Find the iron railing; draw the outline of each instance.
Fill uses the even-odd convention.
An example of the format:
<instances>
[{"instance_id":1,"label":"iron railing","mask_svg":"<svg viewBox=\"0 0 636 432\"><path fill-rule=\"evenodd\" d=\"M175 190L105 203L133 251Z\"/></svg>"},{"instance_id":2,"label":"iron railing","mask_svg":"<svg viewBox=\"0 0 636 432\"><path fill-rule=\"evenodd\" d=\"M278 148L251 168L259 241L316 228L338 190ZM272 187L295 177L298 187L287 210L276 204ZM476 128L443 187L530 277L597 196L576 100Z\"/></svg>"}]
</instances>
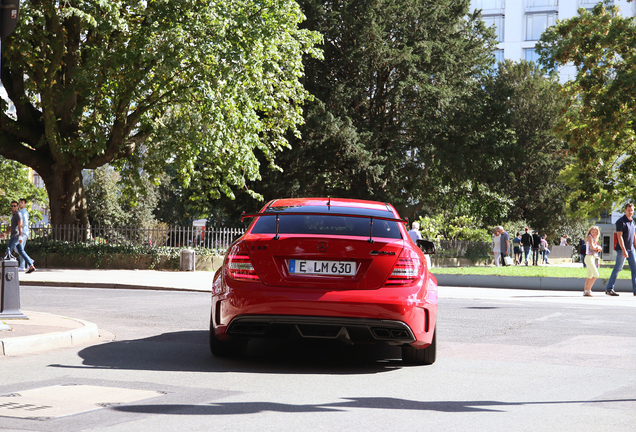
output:
<instances>
[{"instance_id":1,"label":"iron railing","mask_svg":"<svg viewBox=\"0 0 636 432\"><path fill-rule=\"evenodd\" d=\"M54 226L30 226L29 231L29 241L45 242L54 241L66 241L75 243L92 242L97 242L130 245L185 247L191 246L220 249L227 249L232 242L246 231L241 228L229 228L182 226L131 227L93 226L88 227L76 225L58 225ZM0 229L4 234L8 227L0 225Z\"/></svg>"}]
</instances>

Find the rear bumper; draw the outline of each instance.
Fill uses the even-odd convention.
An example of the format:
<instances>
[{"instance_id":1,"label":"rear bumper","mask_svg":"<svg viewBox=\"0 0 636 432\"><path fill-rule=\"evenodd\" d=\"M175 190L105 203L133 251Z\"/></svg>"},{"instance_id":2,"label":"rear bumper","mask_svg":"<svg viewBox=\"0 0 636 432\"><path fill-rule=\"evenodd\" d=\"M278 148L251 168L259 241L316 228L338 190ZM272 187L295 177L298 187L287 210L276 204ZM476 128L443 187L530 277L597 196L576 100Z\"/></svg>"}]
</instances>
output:
<instances>
[{"instance_id":1,"label":"rear bumper","mask_svg":"<svg viewBox=\"0 0 636 432\"><path fill-rule=\"evenodd\" d=\"M222 281L213 290L211 327L219 339L234 337L251 338L292 338L297 337L338 339L347 342L386 342L394 344L409 344L422 349L431 343L436 321L437 305L437 284L432 276L424 282L428 286L394 287L385 287L375 290L325 290L271 287L256 283L233 283L229 286Z\"/></svg>"},{"instance_id":2,"label":"rear bumper","mask_svg":"<svg viewBox=\"0 0 636 432\"><path fill-rule=\"evenodd\" d=\"M339 340L346 343L385 342L393 344L409 344L415 342L415 336L409 327L403 322L387 320L378 320L354 318L274 315L243 315L233 319L226 329L226 334L235 337L289 339L300 338L329 339Z\"/></svg>"}]
</instances>

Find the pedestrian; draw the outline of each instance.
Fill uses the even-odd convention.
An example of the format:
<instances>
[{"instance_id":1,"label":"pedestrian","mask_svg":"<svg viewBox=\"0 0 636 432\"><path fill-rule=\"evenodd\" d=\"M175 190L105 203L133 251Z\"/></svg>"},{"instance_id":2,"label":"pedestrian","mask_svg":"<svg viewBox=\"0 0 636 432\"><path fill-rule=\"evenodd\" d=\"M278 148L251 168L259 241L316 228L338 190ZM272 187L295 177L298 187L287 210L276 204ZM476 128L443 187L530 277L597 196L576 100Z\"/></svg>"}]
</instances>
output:
<instances>
[{"instance_id":1,"label":"pedestrian","mask_svg":"<svg viewBox=\"0 0 636 432\"><path fill-rule=\"evenodd\" d=\"M532 236L532 250L533 254L532 256L533 262L533 266L538 266L539 249L540 249L541 242L541 238L537 230L535 230Z\"/></svg>"},{"instance_id":2,"label":"pedestrian","mask_svg":"<svg viewBox=\"0 0 636 432\"><path fill-rule=\"evenodd\" d=\"M521 235L518 231L514 239L513 237L512 243L513 241L513 246L515 265L517 265L521 264Z\"/></svg>"},{"instance_id":3,"label":"pedestrian","mask_svg":"<svg viewBox=\"0 0 636 432\"><path fill-rule=\"evenodd\" d=\"M5 259L9 259L12 258L11 251L15 248L20 256L24 258L27 268L26 273L31 273L36 270L30 257L25 252L22 244L23 226L22 217L18 209L18 202L12 200L11 205L12 212L11 225L8 231L11 235L11 237L6 252Z\"/></svg>"},{"instance_id":4,"label":"pedestrian","mask_svg":"<svg viewBox=\"0 0 636 432\"><path fill-rule=\"evenodd\" d=\"M585 257L587 248L586 245L586 241L582 239L580 239L579 244L579 251L580 259L583 264L584 269L586 266Z\"/></svg>"},{"instance_id":5,"label":"pedestrian","mask_svg":"<svg viewBox=\"0 0 636 432\"><path fill-rule=\"evenodd\" d=\"M525 257L525 265L528 266L528 257L533 244L532 237L529 233L529 228L527 227L525 228L525 232L521 237L521 244L522 244Z\"/></svg>"},{"instance_id":6,"label":"pedestrian","mask_svg":"<svg viewBox=\"0 0 636 432\"><path fill-rule=\"evenodd\" d=\"M22 217L23 226L22 227L22 247L26 250L26 244L28 239L29 231L29 214L26 208L27 200L22 197L19 201L19 211ZM18 271L26 271L26 263L23 257L19 254L19 264Z\"/></svg>"},{"instance_id":7,"label":"pedestrian","mask_svg":"<svg viewBox=\"0 0 636 432\"><path fill-rule=\"evenodd\" d=\"M615 284L618 273L622 270L626 258L628 259L631 275L632 287L633 293L636 297L636 273L635 240L634 234L635 228L635 224L632 217L634 213L634 204L628 203L625 207L625 214L615 222L616 230L616 236L617 241L614 249L617 251L615 265L607 284L606 289L606 294L612 296L618 296L614 289Z\"/></svg>"},{"instance_id":8,"label":"pedestrian","mask_svg":"<svg viewBox=\"0 0 636 432\"><path fill-rule=\"evenodd\" d=\"M542 263L547 264L549 264L548 255L551 252L549 248L549 245L547 241L547 235L544 234L541 239L541 242L540 251L542 254Z\"/></svg>"},{"instance_id":9,"label":"pedestrian","mask_svg":"<svg viewBox=\"0 0 636 432\"><path fill-rule=\"evenodd\" d=\"M563 235L565 236L561 237L560 246L568 246L567 241L568 237L567 235Z\"/></svg>"},{"instance_id":10,"label":"pedestrian","mask_svg":"<svg viewBox=\"0 0 636 432\"><path fill-rule=\"evenodd\" d=\"M501 259L501 238L500 233L498 227L493 229L492 242L491 253L493 256L493 262L496 267L498 267L502 264L500 263Z\"/></svg>"},{"instance_id":11,"label":"pedestrian","mask_svg":"<svg viewBox=\"0 0 636 432\"><path fill-rule=\"evenodd\" d=\"M602 251L602 247L598 245L598 239L600 235L600 229L596 226L592 226L588 231L585 242L586 246L586 252L585 257L587 268L587 276L584 287L584 296L592 297L592 287L595 281L599 276L599 274L596 263L598 253Z\"/></svg>"},{"instance_id":12,"label":"pedestrian","mask_svg":"<svg viewBox=\"0 0 636 432\"><path fill-rule=\"evenodd\" d=\"M498 228L501 239L500 240L500 246L501 258L502 266L507 266L506 258L508 257L510 249L510 244L509 235L504 229L502 225L496 228Z\"/></svg>"},{"instance_id":13,"label":"pedestrian","mask_svg":"<svg viewBox=\"0 0 636 432\"><path fill-rule=\"evenodd\" d=\"M408 233L413 243L417 245L417 240L422 238L420 231L420 224L417 222L413 222L412 225L412 229L408 231Z\"/></svg>"}]
</instances>

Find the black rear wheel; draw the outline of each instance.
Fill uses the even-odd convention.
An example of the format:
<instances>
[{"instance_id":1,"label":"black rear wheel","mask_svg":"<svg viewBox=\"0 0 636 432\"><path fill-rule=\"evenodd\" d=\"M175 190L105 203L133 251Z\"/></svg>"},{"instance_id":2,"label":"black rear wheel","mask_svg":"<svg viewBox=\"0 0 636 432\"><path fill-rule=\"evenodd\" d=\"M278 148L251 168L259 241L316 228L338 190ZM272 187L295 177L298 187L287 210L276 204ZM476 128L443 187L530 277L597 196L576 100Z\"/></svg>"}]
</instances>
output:
<instances>
[{"instance_id":1,"label":"black rear wheel","mask_svg":"<svg viewBox=\"0 0 636 432\"><path fill-rule=\"evenodd\" d=\"M215 335L213 325L210 326L209 343L211 352L214 356L221 357L238 357L245 354L247 347L247 340L233 338L226 341L218 339Z\"/></svg>"},{"instance_id":2,"label":"black rear wheel","mask_svg":"<svg viewBox=\"0 0 636 432\"><path fill-rule=\"evenodd\" d=\"M423 349L417 349L410 345L402 346L402 354L403 362L410 364L423 365L429 365L433 364L436 360L436 329L433 335L432 343L427 347Z\"/></svg>"}]
</instances>

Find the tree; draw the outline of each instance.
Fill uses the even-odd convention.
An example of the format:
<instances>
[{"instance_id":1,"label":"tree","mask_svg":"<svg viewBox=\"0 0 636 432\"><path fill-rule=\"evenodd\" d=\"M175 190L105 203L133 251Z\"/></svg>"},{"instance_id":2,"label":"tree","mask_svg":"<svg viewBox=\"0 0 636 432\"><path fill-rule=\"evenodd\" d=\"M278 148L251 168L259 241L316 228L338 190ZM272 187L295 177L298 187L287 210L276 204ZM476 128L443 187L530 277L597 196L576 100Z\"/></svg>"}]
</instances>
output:
<instances>
[{"instance_id":1,"label":"tree","mask_svg":"<svg viewBox=\"0 0 636 432\"><path fill-rule=\"evenodd\" d=\"M87 179L85 187L85 192L87 204L87 210L89 222L91 226L116 227L124 226L127 222L127 216L121 205L121 188L119 184L120 177L118 173L109 166L103 166L93 170L91 174L86 175Z\"/></svg>"},{"instance_id":2,"label":"tree","mask_svg":"<svg viewBox=\"0 0 636 432\"><path fill-rule=\"evenodd\" d=\"M154 213L159 201L159 186L151 182L147 175L142 173L138 182L124 181L118 172L109 165L105 165L85 174L85 189L89 221L92 226L98 225L104 227L120 227L124 226L139 227L145 227L152 226L157 222Z\"/></svg>"},{"instance_id":3,"label":"tree","mask_svg":"<svg viewBox=\"0 0 636 432\"><path fill-rule=\"evenodd\" d=\"M636 20L632 17L620 16L618 7L606 3L598 3L591 11L579 9L579 15L557 23L543 34L537 48L542 62L551 68L570 64L576 67L576 76L564 84L562 94L568 104L557 127L557 133L568 142L578 162L570 166L564 176L575 189L570 198L572 210L582 215L596 214L619 203L632 199L636 191L636 152L634 126L636 103Z\"/></svg>"},{"instance_id":4,"label":"tree","mask_svg":"<svg viewBox=\"0 0 636 432\"><path fill-rule=\"evenodd\" d=\"M474 89L477 75L492 63L491 49L496 45L492 34L477 14L469 14L469 0L342 0L338 1L304 0L300 3L307 17L305 26L324 35L324 60L306 57L304 85L315 98L305 104L305 123L301 128L302 138L290 137L291 148L275 158L280 170L262 170L263 182L248 182L248 186L268 198L287 196L330 196L363 198L392 202L404 216L412 217L424 206L435 202L441 183L437 175L441 163L432 144L435 136L441 133L439 124L452 106L464 95ZM245 206L257 207L256 203L244 202Z\"/></svg>"},{"instance_id":5,"label":"tree","mask_svg":"<svg viewBox=\"0 0 636 432\"><path fill-rule=\"evenodd\" d=\"M556 74L547 75L536 63L523 61L516 63L508 60L499 64L496 70L482 77L479 90L470 95L444 126L447 130L452 146L438 146L445 160L455 159L452 169L446 172L448 179L462 186L455 188L462 193L452 199L457 203L467 202L472 214L481 214L486 225L493 225L508 221L525 219L534 227L544 232L553 233L563 224L566 216L566 198L568 190L559 175L571 160L566 143L557 137L553 130L558 121L563 104L559 94L560 87ZM446 206L447 210L453 207L452 203Z\"/></svg>"},{"instance_id":6,"label":"tree","mask_svg":"<svg viewBox=\"0 0 636 432\"><path fill-rule=\"evenodd\" d=\"M8 160L0 155L0 208L1 214L7 216L11 215L11 209L10 204L13 200L17 201L22 198L26 199L28 203L45 206L46 202L46 194L43 189L36 188L29 179L28 168L14 161ZM30 211L30 222L36 222L42 220L42 214L37 211Z\"/></svg>"},{"instance_id":7,"label":"tree","mask_svg":"<svg viewBox=\"0 0 636 432\"><path fill-rule=\"evenodd\" d=\"M297 28L303 17L297 4L291 0L77 0L64 1L24 0L21 9L21 21L16 31L3 41L1 78L15 112L7 101L1 100L0 155L32 167L43 177L49 197L52 223L88 224L82 177L82 169L93 169L111 163L126 176L135 175L141 165L146 173L159 173L167 161L177 164L182 182L197 181L201 186L200 196L217 197L222 193L232 195L231 187L240 188L258 176L258 163L252 152L257 148L271 162L276 152L288 144L284 134L302 121L301 105L308 95L298 80L303 74L302 55L320 55L313 46L319 39L318 34Z\"/></svg>"}]
</instances>

